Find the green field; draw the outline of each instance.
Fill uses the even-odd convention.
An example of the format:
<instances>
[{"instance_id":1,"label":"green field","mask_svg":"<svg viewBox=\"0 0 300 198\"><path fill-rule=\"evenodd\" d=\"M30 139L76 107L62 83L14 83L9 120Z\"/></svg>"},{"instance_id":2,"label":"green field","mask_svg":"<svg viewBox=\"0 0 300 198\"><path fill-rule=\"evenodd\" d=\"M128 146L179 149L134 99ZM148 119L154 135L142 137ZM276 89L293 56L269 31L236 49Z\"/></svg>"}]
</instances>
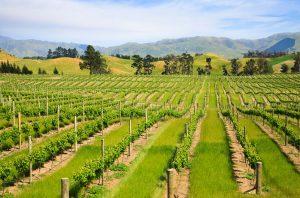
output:
<instances>
[{"instance_id":1,"label":"green field","mask_svg":"<svg viewBox=\"0 0 300 198\"><path fill-rule=\"evenodd\" d=\"M0 104L0 117L4 120L0 132L0 190L8 197L60 197L60 180L64 177L70 178L70 197L161 197L166 193L167 177L167 169L174 168L181 176L184 171L189 170L190 174L185 181L187 185L181 186L175 185L175 189L185 188L186 197L299 197L300 175L297 171L297 160L300 156L299 152L300 142L300 129L296 122L300 119L299 74L247 76L234 76L224 77L220 75L202 76L172 76L94 75L90 76L80 75L63 75L58 78L50 75L14 75L2 74L0 78L1 85ZM256 162L263 162L262 195L248 194L239 190L239 183L235 177L235 169L223 120L219 118L219 113L232 122L238 142L243 148L242 154L246 159L248 174L244 175L244 179L251 180L251 188L255 187L255 175L249 174L254 172ZM145 140L137 148L136 153L128 164L124 165L120 159L127 159L128 144L142 139ZM256 123L262 122L262 117L267 125L272 127L282 143L278 145ZM12 128L14 114L16 119L19 111L22 115L21 130L21 150L18 149L20 134L18 128ZM115 67L123 71L131 61L107 57L111 63L116 63ZM101 157L101 128L108 128L115 125L104 137L105 142L104 161ZM59 163L63 153L73 153L65 156L69 160L62 166L57 166L51 171L45 167ZM285 152L281 150L286 132L292 150ZM200 141L194 142L193 136L201 116ZM30 160L33 164L34 182L28 185ZM33 151L29 156L27 142L30 135L33 140ZM79 143L90 141L75 152L75 140ZM197 58L195 64L204 64L206 54ZM218 59L216 55L212 63L221 64L226 63L225 59ZM103 171L105 180L104 186L98 183ZM74 127L75 114L79 123L77 133ZM196 145L193 155L189 155L192 142ZM129 118L133 119L132 131L129 135ZM146 132L152 127L153 132L146 140ZM287 155L295 155L294 161L288 159ZM245 125L247 133L245 138L242 130ZM40 167L46 174L39 174ZM213 66L216 73L220 72L217 67ZM285 127L285 115L289 121ZM97 139L92 138L98 133ZM57 130L59 120L60 130ZM58 118L58 105L60 109ZM115 185L111 184L118 181Z\"/></svg>"}]
</instances>

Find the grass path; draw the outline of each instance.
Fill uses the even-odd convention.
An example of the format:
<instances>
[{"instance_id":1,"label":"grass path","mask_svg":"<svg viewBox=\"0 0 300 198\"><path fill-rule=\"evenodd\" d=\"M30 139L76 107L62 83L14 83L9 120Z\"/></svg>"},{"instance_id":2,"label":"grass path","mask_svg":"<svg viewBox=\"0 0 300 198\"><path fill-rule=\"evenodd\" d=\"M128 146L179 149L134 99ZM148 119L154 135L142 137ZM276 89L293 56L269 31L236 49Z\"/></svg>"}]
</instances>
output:
<instances>
[{"instance_id":1,"label":"grass path","mask_svg":"<svg viewBox=\"0 0 300 198\"><path fill-rule=\"evenodd\" d=\"M269 190L268 197L276 198L286 197L293 198L300 197L300 174L297 173L294 167L281 152L277 145L250 119L248 118L243 118L239 120L242 125L246 126L250 140L255 144L259 154L261 156L263 164L263 183L265 186L265 188Z\"/></svg>"},{"instance_id":2,"label":"grass path","mask_svg":"<svg viewBox=\"0 0 300 198\"><path fill-rule=\"evenodd\" d=\"M60 178L67 177L71 179L74 174L79 168L83 166L86 161L96 158L101 156L101 147L100 149L101 141L101 137L98 137L94 143L92 144L80 147L74 158L65 166L52 174L33 184L29 186L24 188L23 192L18 195L18 197L26 198L26 197L30 198L41 197L47 198L47 197L51 198L60 197ZM105 135L105 146L114 145L121 141L128 133L128 127L129 129L128 122L123 121L121 126L116 129ZM142 118L138 119L133 119L133 129L137 128L138 123L144 120Z\"/></svg>"},{"instance_id":3,"label":"grass path","mask_svg":"<svg viewBox=\"0 0 300 198\"><path fill-rule=\"evenodd\" d=\"M116 189L111 196L116 197L150 197L159 196L162 192L164 185L166 172L168 165L168 163L172 157L174 152L180 136L184 130L184 125L187 120L185 119L172 119L167 122L156 132L157 136L149 146L143 151L144 153L139 158L128 173L128 174Z\"/></svg>"},{"instance_id":4,"label":"grass path","mask_svg":"<svg viewBox=\"0 0 300 198\"><path fill-rule=\"evenodd\" d=\"M190 186L189 193L189 197L240 197L243 195L238 192L238 187L233 177L232 168L231 166L229 149L226 136L225 128L221 120L218 116L218 112L216 104L216 99L213 87L213 85L210 86L209 104L206 117L202 124L200 142L197 146L195 152L194 157L191 163Z\"/></svg>"}]
</instances>

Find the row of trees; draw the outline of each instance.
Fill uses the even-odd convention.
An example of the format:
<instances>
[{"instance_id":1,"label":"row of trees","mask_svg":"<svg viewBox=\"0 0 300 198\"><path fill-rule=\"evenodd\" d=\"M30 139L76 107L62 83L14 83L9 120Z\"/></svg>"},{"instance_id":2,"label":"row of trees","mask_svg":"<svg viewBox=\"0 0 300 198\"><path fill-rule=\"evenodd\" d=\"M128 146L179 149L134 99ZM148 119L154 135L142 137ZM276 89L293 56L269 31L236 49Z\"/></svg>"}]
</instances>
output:
<instances>
[{"instance_id":1,"label":"row of trees","mask_svg":"<svg viewBox=\"0 0 300 198\"><path fill-rule=\"evenodd\" d=\"M185 53L176 56L172 54L164 57L164 71L161 73L164 75L180 75L178 74L187 75L192 75L193 73L193 71L194 57L187 53Z\"/></svg>"},{"instance_id":2,"label":"row of trees","mask_svg":"<svg viewBox=\"0 0 300 198\"><path fill-rule=\"evenodd\" d=\"M39 68L38 70L38 74L41 75L46 75L47 74L46 70ZM57 68L55 67L53 70L53 74L55 75L59 75L59 72Z\"/></svg>"},{"instance_id":3,"label":"row of trees","mask_svg":"<svg viewBox=\"0 0 300 198\"><path fill-rule=\"evenodd\" d=\"M143 58L138 55L133 55L132 58L133 62L131 66L132 67L136 69L135 75L148 75L152 74L152 72L154 68L155 67L153 63L155 58L150 55L148 55Z\"/></svg>"},{"instance_id":4,"label":"row of trees","mask_svg":"<svg viewBox=\"0 0 300 198\"><path fill-rule=\"evenodd\" d=\"M245 75L264 74L269 74L273 73L272 65L270 65L267 59L263 58L258 58L260 59L250 59L246 62L244 66L243 66L242 62L239 61L239 59L232 59L231 62L231 74L234 75ZM229 75L229 73L226 66L224 64L223 69L223 75ZM243 68L243 69L241 72L240 69Z\"/></svg>"},{"instance_id":5,"label":"row of trees","mask_svg":"<svg viewBox=\"0 0 300 198\"><path fill-rule=\"evenodd\" d=\"M30 74L34 73L30 70L28 68L25 64L22 68L22 69L14 63L14 64L9 63L9 61L5 62L1 62L0 67L0 73L5 73L22 74Z\"/></svg>"},{"instance_id":6,"label":"row of trees","mask_svg":"<svg viewBox=\"0 0 300 198\"><path fill-rule=\"evenodd\" d=\"M288 55L288 52L271 52L261 51L255 50L257 51L248 51L248 52L243 54L243 57L246 58L271 58L278 57L286 55Z\"/></svg>"},{"instance_id":7,"label":"row of trees","mask_svg":"<svg viewBox=\"0 0 300 198\"><path fill-rule=\"evenodd\" d=\"M58 47L53 51L50 49L48 50L47 59L50 59L62 57L69 57L74 58L79 57L79 54L76 48L70 49L72 48L67 49L59 46L60 47Z\"/></svg>"}]
</instances>

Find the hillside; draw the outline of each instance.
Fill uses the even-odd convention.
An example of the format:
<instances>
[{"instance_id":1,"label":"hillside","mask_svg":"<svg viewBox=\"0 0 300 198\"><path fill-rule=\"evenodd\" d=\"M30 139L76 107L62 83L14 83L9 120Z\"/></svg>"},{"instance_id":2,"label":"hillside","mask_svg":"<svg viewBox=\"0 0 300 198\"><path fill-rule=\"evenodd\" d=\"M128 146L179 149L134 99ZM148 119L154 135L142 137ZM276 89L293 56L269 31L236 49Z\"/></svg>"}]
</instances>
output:
<instances>
[{"instance_id":1,"label":"hillside","mask_svg":"<svg viewBox=\"0 0 300 198\"><path fill-rule=\"evenodd\" d=\"M101 51L104 54L108 55L120 53L129 55L138 54L142 56L149 54L153 56L164 56L171 53L176 54L180 54L184 52L192 53L205 53L212 52L226 56L227 58L240 57L246 52L249 50L258 50L262 51L266 50L270 51L293 50L300 51L300 32L295 33L285 33L275 34L268 37L254 40L246 39L235 39L219 37L213 37L199 36L186 38L172 39L167 39L151 43L127 43L122 45L104 48L100 46L95 46L96 49ZM16 40L11 38L0 36L0 47L13 54L19 57L30 56L46 56L48 49L54 50L56 47L61 46L65 48L76 48L81 55L86 48L86 44L41 41L37 40Z\"/></svg>"},{"instance_id":2,"label":"hillside","mask_svg":"<svg viewBox=\"0 0 300 198\"><path fill-rule=\"evenodd\" d=\"M48 74L52 74L55 67L60 71L58 72L62 72L65 74L69 74L88 75L90 71L86 70L80 70L79 65L80 59L76 58L70 58L66 57L53 59L43 60L21 59L11 55L6 52L2 50L0 52L0 62L3 61L7 61L7 60L12 63L14 63L20 66L21 67L24 65L28 66L29 69L33 71L34 75L38 73L38 68L45 69ZM113 74L132 74L134 71L134 69L130 67L131 63L131 60L127 60L121 59L114 57L109 56L105 56L107 63Z\"/></svg>"},{"instance_id":3,"label":"hillside","mask_svg":"<svg viewBox=\"0 0 300 198\"><path fill-rule=\"evenodd\" d=\"M79 65L80 59L76 58L66 58L68 57L52 59L44 60L21 59L14 56L0 49L0 61L10 61L11 63L15 63L21 67L25 65L36 74L38 73L38 68L45 69L48 74L52 74L55 67L61 72L65 74L71 74L88 75L90 71L86 70L80 70ZM230 70L230 61L224 57L220 55L213 53L209 53L194 57L194 73L196 76L198 67L204 68L206 64L206 58L210 57L212 60L212 73L217 74L222 74L222 66L226 65L228 70ZM132 60L122 59L116 57L110 56L105 55L104 57L106 60L109 68L113 74L130 75L134 74L135 69L131 67ZM279 73L281 64L286 63L290 68L293 64L292 55L285 56L274 58L269 58L270 64L273 65L274 71L275 73ZM153 71L153 75L159 75L163 72L164 66L164 61L158 61L154 63L155 67ZM240 60L244 65L250 58L241 58Z\"/></svg>"}]
</instances>

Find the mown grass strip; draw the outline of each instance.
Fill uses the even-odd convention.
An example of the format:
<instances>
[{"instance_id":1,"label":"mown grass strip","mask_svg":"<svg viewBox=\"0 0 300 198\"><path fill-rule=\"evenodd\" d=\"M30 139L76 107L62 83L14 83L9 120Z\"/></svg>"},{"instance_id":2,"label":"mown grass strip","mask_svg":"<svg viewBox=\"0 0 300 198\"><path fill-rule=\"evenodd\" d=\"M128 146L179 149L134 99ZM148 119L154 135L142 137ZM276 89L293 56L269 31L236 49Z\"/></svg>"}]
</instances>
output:
<instances>
[{"instance_id":1,"label":"mown grass strip","mask_svg":"<svg viewBox=\"0 0 300 198\"><path fill-rule=\"evenodd\" d=\"M79 168L83 166L86 161L96 158L101 156L101 137L98 137L93 144L84 146L80 148L72 160L65 166L54 173L35 183L34 183L28 187L25 187L22 193L17 196L26 198L39 197L42 195L46 198L47 197L51 198L54 197L59 197L60 193L60 178L67 177L71 178ZM128 122L123 121L122 126L112 131L105 136L105 146L115 145L125 137L128 133ZM138 119L133 119L133 129L137 128L138 123L139 123L144 119L142 118Z\"/></svg>"},{"instance_id":2,"label":"mown grass strip","mask_svg":"<svg viewBox=\"0 0 300 198\"><path fill-rule=\"evenodd\" d=\"M154 194L160 194L163 188L163 184L165 180L165 176L168 165L173 155L180 136L184 130L184 125L187 120L185 119L171 119L158 131L158 135L151 146L146 150L144 155L142 159L138 161L134 168L130 171L128 175L121 183L114 193L114 197L153 197Z\"/></svg>"},{"instance_id":3,"label":"mown grass strip","mask_svg":"<svg viewBox=\"0 0 300 198\"><path fill-rule=\"evenodd\" d=\"M257 150L259 154L262 159L263 165L263 183L265 191L269 191L267 195L268 197L277 198L285 197L294 198L299 197L300 193L300 175L297 173L295 168L287 159L281 152L277 145L254 123L254 121L248 118L240 118L240 123L245 126L247 130L247 134L249 138L256 146Z\"/></svg>"},{"instance_id":4,"label":"mown grass strip","mask_svg":"<svg viewBox=\"0 0 300 198\"><path fill-rule=\"evenodd\" d=\"M189 197L239 197L243 196L237 192L238 188L233 178L232 167L231 168L230 155L224 125L218 116L218 112L216 104L216 99L212 84L210 88L209 105L206 117L202 124L200 142L197 146L195 152L194 157L191 163L190 186Z\"/></svg>"}]
</instances>

